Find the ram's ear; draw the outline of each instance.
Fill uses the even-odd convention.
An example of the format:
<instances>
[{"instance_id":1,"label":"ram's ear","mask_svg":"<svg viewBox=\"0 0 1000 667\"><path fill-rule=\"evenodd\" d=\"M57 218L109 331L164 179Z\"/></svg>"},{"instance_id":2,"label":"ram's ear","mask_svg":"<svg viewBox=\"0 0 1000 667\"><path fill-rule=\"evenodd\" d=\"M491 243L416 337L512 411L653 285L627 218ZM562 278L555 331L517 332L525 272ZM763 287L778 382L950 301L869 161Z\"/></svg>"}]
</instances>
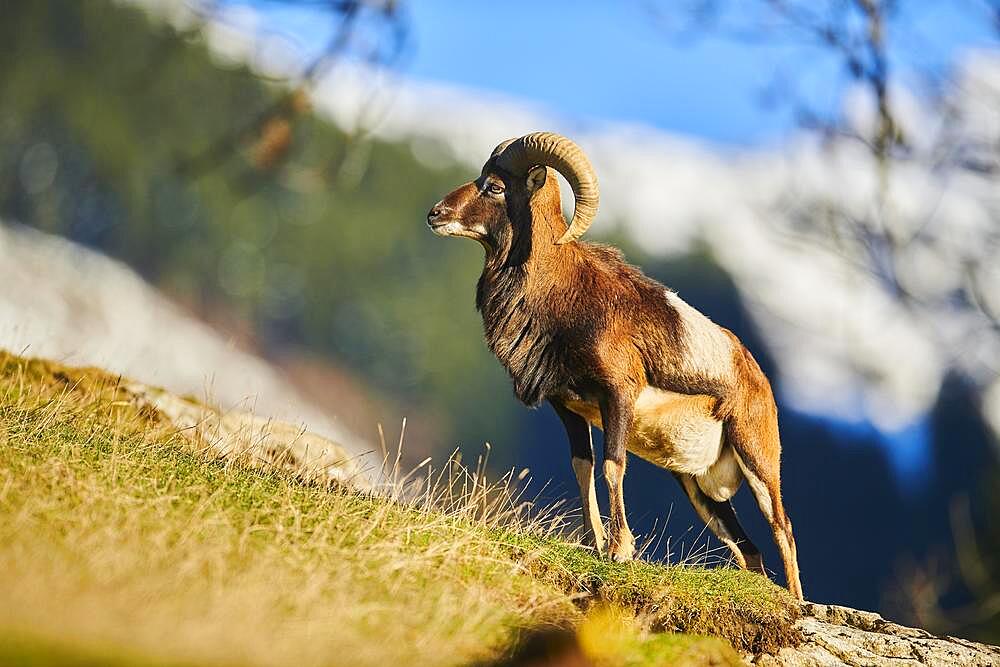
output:
<instances>
[{"instance_id":1,"label":"ram's ear","mask_svg":"<svg viewBox=\"0 0 1000 667\"><path fill-rule=\"evenodd\" d=\"M545 183L547 176L547 170L545 166L535 166L529 170L526 179L526 187L529 194L532 194L542 187Z\"/></svg>"}]
</instances>

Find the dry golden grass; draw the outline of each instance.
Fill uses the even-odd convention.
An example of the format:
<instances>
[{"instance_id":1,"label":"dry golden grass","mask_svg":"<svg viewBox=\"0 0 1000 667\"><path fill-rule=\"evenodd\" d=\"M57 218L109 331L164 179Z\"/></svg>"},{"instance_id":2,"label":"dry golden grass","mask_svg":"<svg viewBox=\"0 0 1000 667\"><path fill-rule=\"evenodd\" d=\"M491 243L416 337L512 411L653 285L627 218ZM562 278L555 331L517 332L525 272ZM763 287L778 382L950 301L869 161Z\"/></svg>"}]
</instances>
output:
<instances>
[{"instance_id":1,"label":"dry golden grass","mask_svg":"<svg viewBox=\"0 0 1000 667\"><path fill-rule=\"evenodd\" d=\"M791 624L797 609L785 593L757 575L725 569L667 568L647 563L614 565L558 538L559 518L526 519L523 507L501 488L483 484L479 473L453 473L403 500L303 483L287 472L248 467L195 452L160 413L134 404L117 379L94 369L71 369L0 353L0 644L1 664L240 665L442 665L492 661L504 657L527 628L580 627L581 642L599 664L641 664L669 659L679 664L734 664L738 657L724 640L656 633L661 630L721 635L742 650L774 648L794 640ZM600 614L587 613L594 600L601 601Z\"/></svg>"}]
</instances>

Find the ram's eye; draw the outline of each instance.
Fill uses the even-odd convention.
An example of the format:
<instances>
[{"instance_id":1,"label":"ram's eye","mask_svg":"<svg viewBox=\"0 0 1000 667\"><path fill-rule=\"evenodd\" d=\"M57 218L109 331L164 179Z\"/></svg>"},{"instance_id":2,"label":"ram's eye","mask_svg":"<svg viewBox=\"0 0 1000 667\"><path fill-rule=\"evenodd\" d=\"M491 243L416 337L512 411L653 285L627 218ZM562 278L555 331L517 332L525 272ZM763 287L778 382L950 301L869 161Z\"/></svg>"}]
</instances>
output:
<instances>
[{"instance_id":1,"label":"ram's eye","mask_svg":"<svg viewBox=\"0 0 1000 667\"><path fill-rule=\"evenodd\" d=\"M504 187L500 184L494 182L488 183L487 189L490 194L497 195L501 195L504 191Z\"/></svg>"}]
</instances>

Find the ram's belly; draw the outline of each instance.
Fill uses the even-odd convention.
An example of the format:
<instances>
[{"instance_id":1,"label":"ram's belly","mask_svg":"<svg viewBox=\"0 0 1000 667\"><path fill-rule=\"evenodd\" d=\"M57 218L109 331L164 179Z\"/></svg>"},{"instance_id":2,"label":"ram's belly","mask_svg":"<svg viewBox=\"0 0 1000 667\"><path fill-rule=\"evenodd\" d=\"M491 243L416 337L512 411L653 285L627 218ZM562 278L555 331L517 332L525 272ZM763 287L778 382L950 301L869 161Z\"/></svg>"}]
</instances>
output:
<instances>
[{"instance_id":1,"label":"ram's belly","mask_svg":"<svg viewBox=\"0 0 1000 667\"><path fill-rule=\"evenodd\" d=\"M675 471L697 475L703 474L720 456L722 445L722 423L713 417L716 399L708 396L692 396L646 387L635 402L633 429L628 442L628 449L648 461Z\"/></svg>"},{"instance_id":2,"label":"ram's belly","mask_svg":"<svg viewBox=\"0 0 1000 667\"><path fill-rule=\"evenodd\" d=\"M722 423L713 416L716 400L710 396L681 394L648 387L641 392L634 405L633 426L627 442L628 450L657 465L679 472L702 476L719 458L722 450ZM600 412L596 404L582 401L569 401L566 406L589 421L594 426L601 427Z\"/></svg>"}]
</instances>

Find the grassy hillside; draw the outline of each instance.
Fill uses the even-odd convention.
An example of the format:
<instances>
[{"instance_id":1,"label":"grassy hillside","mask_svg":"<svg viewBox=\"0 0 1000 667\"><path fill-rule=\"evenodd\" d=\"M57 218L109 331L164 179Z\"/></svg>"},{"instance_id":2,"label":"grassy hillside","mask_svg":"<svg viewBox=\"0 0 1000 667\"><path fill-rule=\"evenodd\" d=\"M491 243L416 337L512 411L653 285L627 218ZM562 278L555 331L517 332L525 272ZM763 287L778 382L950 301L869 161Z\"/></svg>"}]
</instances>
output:
<instances>
[{"instance_id":1,"label":"grassy hillside","mask_svg":"<svg viewBox=\"0 0 1000 667\"><path fill-rule=\"evenodd\" d=\"M508 658L522 640L542 629L565 628L598 664L621 665L663 661L685 664L737 664L736 652L773 648L791 642L795 606L783 591L757 575L727 569L667 568L647 563L612 564L554 536L552 520L527 523L510 510L484 511L484 497L499 498L500 491L449 494L450 502L401 503L340 488L309 486L282 472L248 468L195 453L161 413L137 405L117 378L94 369L75 369L0 353L0 563L0 665L76 664L149 665L467 664Z\"/></svg>"}]
</instances>

